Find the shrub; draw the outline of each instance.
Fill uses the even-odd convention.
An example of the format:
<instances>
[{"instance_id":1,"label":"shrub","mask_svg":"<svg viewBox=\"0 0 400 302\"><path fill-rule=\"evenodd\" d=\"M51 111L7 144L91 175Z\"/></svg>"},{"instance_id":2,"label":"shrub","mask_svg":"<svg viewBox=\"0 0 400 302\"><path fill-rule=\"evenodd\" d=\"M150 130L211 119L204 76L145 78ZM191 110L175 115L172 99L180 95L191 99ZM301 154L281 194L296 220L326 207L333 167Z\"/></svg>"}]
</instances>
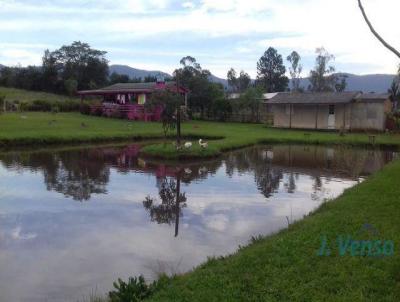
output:
<instances>
[{"instance_id":1,"label":"shrub","mask_svg":"<svg viewBox=\"0 0 400 302\"><path fill-rule=\"evenodd\" d=\"M230 100L222 99L218 99L213 102L213 106L212 106L214 118L218 119L220 121L226 121L227 118L231 115L232 111L232 107L229 101Z\"/></svg>"},{"instance_id":2,"label":"shrub","mask_svg":"<svg viewBox=\"0 0 400 302\"><path fill-rule=\"evenodd\" d=\"M27 101L23 101L21 102L20 103L19 110L23 112L24 111L29 111L30 103L26 102Z\"/></svg>"},{"instance_id":3,"label":"shrub","mask_svg":"<svg viewBox=\"0 0 400 302\"><path fill-rule=\"evenodd\" d=\"M65 101L58 101L57 103L60 108L61 113L62 112L66 112L79 111L80 109L80 101L76 100L67 100Z\"/></svg>"},{"instance_id":4,"label":"shrub","mask_svg":"<svg viewBox=\"0 0 400 302\"><path fill-rule=\"evenodd\" d=\"M142 301L150 296L154 291L158 283L154 282L150 285L146 284L145 280L143 276L138 276L140 277L129 278L127 283L120 279L116 282L113 283L115 290L109 292L109 297L111 302L135 302Z\"/></svg>"},{"instance_id":5,"label":"shrub","mask_svg":"<svg viewBox=\"0 0 400 302\"><path fill-rule=\"evenodd\" d=\"M0 112L2 112L4 107L5 97L5 95L0 95Z\"/></svg>"},{"instance_id":6,"label":"shrub","mask_svg":"<svg viewBox=\"0 0 400 302\"><path fill-rule=\"evenodd\" d=\"M54 114L61 112L60 111L59 107L57 105L53 105L51 109L51 112Z\"/></svg>"},{"instance_id":7,"label":"shrub","mask_svg":"<svg viewBox=\"0 0 400 302\"><path fill-rule=\"evenodd\" d=\"M80 113L87 115L90 115L91 109L89 104L85 103L83 103L80 107Z\"/></svg>"},{"instance_id":8,"label":"shrub","mask_svg":"<svg viewBox=\"0 0 400 302\"><path fill-rule=\"evenodd\" d=\"M38 100L34 100L30 105L28 109L30 111L43 111L47 112L51 111L52 105L52 104L50 101L37 99Z\"/></svg>"}]
</instances>

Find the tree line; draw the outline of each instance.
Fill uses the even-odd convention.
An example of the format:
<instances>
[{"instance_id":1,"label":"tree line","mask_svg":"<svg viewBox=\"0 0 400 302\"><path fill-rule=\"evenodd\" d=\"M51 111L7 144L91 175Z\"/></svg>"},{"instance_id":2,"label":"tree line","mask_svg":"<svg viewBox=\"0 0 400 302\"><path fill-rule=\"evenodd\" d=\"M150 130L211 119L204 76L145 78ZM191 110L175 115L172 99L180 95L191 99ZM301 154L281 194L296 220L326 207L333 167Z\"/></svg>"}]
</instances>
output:
<instances>
[{"instance_id":1,"label":"tree line","mask_svg":"<svg viewBox=\"0 0 400 302\"><path fill-rule=\"evenodd\" d=\"M301 57L296 51L292 51L290 55L286 58L289 64L289 69L290 79L286 76L287 70L282 57L275 48L269 47L260 58L257 64L257 77L255 81L252 81L249 75L242 70L239 74L231 67L227 74L229 88L234 92L242 93L250 87L260 87L265 93L281 92L285 91L302 92L306 90L316 92L324 92L335 91L340 92L346 90L346 75L337 74L335 68L332 64L334 60L334 56L327 51L322 47L316 49L315 67L310 71L309 78L310 84L306 87L300 86L303 67L301 63Z\"/></svg>"},{"instance_id":2,"label":"tree line","mask_svg":"<svg viewBox=\"0 0 400 302\"><path fill-rule=\"evenodd\" d=\"M156 81L156 77L152 76L147 76L143 78L130 78L129 76L116 73L109 74L109 63L106 57L107 52L94 49L88 44L79 41L75 41L70 45L65 45L54 51L45 50L42 58L42 62L41 66L15 67L2 67L0 74L0 86L17 88L36 91L43 91L61 94L74 95L78 90L93 89L100 88L110 84L134 82L151 82Z\"/></svg>"}]
</instances>

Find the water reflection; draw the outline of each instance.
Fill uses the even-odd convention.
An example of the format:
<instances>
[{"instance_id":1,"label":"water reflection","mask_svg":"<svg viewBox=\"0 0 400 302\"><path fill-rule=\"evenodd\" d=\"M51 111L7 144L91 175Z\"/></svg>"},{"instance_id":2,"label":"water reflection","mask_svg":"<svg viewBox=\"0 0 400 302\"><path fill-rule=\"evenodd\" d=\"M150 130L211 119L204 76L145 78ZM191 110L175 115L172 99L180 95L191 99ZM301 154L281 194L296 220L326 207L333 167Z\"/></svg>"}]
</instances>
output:
<instances>
[{"instance_id":1,"label":"water reflection","mask_svg":"<svg viewBox=\"0 0 400 302\"><path fill-rule=\"evenodd\" d=\"M277 145L255 147L228 153L222 158L199 162L188 162L177 164L140 158L138 145L87 148L65 151L0 153L0 301L77 301L97 287L99 293L109 290L115 278L143 274L150 279L160 272L175 273L184 272L204 261L209 256L231 253L240 245L246 244L251 236L275 232L318 207L326 198L333 198L381 167L396 155L390 151L353 149L346 147L299 146Z\"/></svg>"},{"instance_id":2,"label":"water reflection","mask_svg":"<svg viewBox=\"0 0 400 302\"><path fill-rule=\"evenodd\" d=\"M278 189L285 173L289 173L284 185L288 193L294 193L296 189L296 182L299 174L308 174L314 178L314 188L317 192L321 187L321 176L331 177L338 176L350 179L355 179L369 175L394 158L395 153L390 151L367 150L344 147L329 148L320 146L301 146L279 145L248 148L245 152L241 151L232 152L224 158L203 163L189 163L185 165L180 165L152 162L138 157L140 145L134 144L126 147L93 148L80 150L53 152L42 152L8 153L0 155L0 162L5 168L21 172L27 169L36 172L42 172L47 190L52 190L78 201L85 201L90 199L93 194L107 194L107 185L110 179L110 169L114 168L120 173L138 172L154 175L162 186L165 177L176 177L179 173L181 182L188 184L194 181L198 181L216 173L221 166L225 166L227 176L232 176L235 171L242 173L253 172L256 186L265 197L271 197Z\"/></svg>"},{"instance_id":3,"label":"water reflection","mask_svg":"<svg viewBox=\"0 0 400 302\"><path fill-rule=\"evenodd\" d=\"M165 178L160 181L159 186L159 196L162 202L158 203L156 199L147 195L143 203L144 208L150 213L151 221L155 221L160 224L164 223L170 225L173 221L175 224L175 237L177 237L179 232L179 220L182 215L182 208L186 207L186 203L187 199L185 193L181 193L181 186L182 170L178 168L175 175L176 181L171 178Z\"/></svg>"}]
</instances>

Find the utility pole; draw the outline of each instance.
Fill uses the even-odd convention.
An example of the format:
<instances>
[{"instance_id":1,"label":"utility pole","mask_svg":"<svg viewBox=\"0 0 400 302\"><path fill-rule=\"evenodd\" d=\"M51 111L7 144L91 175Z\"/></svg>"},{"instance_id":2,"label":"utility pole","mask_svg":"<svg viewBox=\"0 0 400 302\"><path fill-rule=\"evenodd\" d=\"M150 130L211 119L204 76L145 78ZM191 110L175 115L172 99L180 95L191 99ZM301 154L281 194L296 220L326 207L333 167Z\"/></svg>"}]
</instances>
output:
<instances>
[{"instance_id":1,"label":"utility pole","mask_svg":"<svg viewBox=\"0 0 400 302\"><path fill-rule=\"evenodd\" d=\"M179 76L177 72L176 77L176 86L178 95L179 103L178 101L177 116L177 138L176 136L177 141L177 145L180 146L181 144L181 111L180 98L179 93L180 95L179 88Z\"/></svg>"}]
</instances>

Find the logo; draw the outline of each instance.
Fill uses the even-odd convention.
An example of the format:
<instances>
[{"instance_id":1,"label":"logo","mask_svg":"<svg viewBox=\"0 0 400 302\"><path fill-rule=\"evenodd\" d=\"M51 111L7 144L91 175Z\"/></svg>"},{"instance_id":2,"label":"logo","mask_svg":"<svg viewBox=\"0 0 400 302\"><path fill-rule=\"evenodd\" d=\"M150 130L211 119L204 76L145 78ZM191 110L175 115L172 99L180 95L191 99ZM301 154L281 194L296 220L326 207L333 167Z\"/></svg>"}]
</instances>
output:
<instances>
[{"instance_id":1,"label":"logo","mask_svg":"<svg viewBox=\"0 0 400 302\"><path fill-rule=\"evenodd\" d=\"M346 234L344 235L339 235L333 240L324 235L320 237L320 246L317 252L317 256L328 256L333 255L359 257L382 257L393 256L395 251L395 246L393 240L390 240L381 238L379 231L371 224L365 223L354 236Z\"/></svg>"}]
</instances>

